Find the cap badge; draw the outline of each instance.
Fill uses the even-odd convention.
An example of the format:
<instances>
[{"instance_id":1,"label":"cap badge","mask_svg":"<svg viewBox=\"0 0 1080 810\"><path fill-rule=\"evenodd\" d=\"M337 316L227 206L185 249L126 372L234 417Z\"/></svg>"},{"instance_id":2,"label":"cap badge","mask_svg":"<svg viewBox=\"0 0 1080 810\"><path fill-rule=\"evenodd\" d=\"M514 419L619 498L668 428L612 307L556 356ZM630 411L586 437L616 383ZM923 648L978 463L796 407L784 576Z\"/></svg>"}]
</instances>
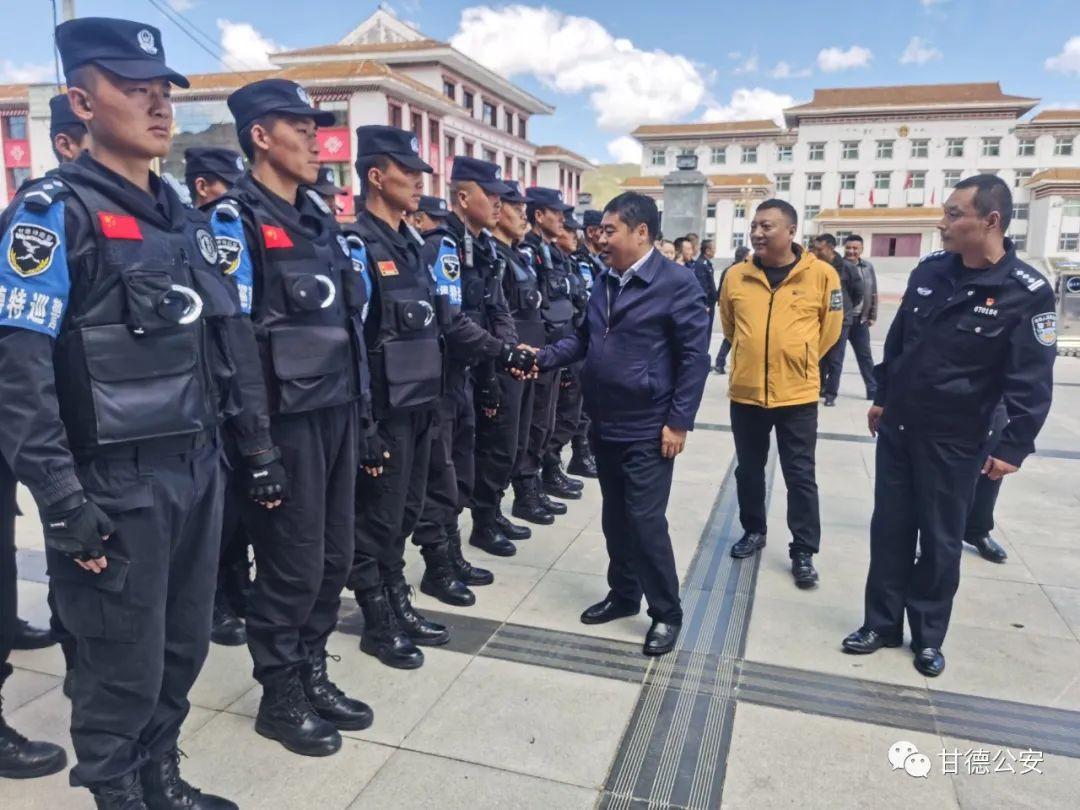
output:
<instances>
[{"instance_id":1,"label":"cap badge","mask_svg":"<svg viewBox=\"0 0 1080 810\"><path fill-rule=\"evenodd\" d=\"M153 34L149 29L141 29L137 35L137 41L140 48L148 54L155 55L159 52L155 42Z\"/></svg>"},{"instance_id":2,"label":"cap badge","mask_svg":"<svg viewBox=\"0 0 1080 810\"><path fill-rule=\"evenodd\" d=\"M414 153L419 154L419 147L418 138L415 136L413 136L410 141L410 148Z\"/></svg>"},{"instance_id":3,"label":"cap badge","mask_svg":"<svg viewBox=\"0 0 1080 810\"><path fill-rule=\"evenodd\" d=\"M556 199L560 202L564 201L563 200L563 196L561 192L561 191L557 192L556 193Z\"/></svg>"},{"instance_id":4,"label":"cap badge","mask_svg":"<svg viewBox=\"0 0 1080 810\"><path fill-rule=\"evenodd\" d=\"M242 157L237 156L236 161L236 166L237 170L243 172L244 170L244 166Z\"/></svg>"},{"instance_id":5,"label":"cap badge","mask_svg":"<svg viewBox=\"0 0 1080 810\"><path fill-rule=\"evenodd\" d=\"M308 106L313 106L311 100L309 96L303 87L298 86L296 91L298 97L301 102Z\"/></svg>"},{"instance_id":6,"label":"cap badge","mask_svg":"<svg viewBox=\"0 0 1080 810\"><path fill-rule=\"evenodd\" d=\"M496 165L494 175L496 180L502 180L502 175L501 168L497 166Z\"/></svg>"},{"instance_id":7,"label":"cap badge","mask_svg":"<svg viewBox=\"0 0 1080 810\"><path fill-rule=\"evenodd\" d=\"M441 199L439 201L439 206L440 210L446 210L446 204L445 200Z\"/></svg>"}]
</instances>

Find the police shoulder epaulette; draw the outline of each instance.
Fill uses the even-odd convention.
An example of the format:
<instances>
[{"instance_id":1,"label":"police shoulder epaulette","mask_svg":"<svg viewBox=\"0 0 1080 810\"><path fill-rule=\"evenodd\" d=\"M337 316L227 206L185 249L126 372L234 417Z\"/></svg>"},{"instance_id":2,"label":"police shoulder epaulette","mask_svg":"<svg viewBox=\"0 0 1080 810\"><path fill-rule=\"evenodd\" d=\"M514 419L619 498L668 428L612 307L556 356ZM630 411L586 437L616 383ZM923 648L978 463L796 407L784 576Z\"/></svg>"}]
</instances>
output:
<instances>
[{"instance_id":1,"label":"police shoulder epaulette","mask_svg":"<svg viewBox=\"0 0 1080 810\"><path fill-rule=\"evenodd\" d=\"M305 194L321 213L327 215L331 214L331 210L321 195L313 189L309 188L305 188Z\"/></svg>"},{"instance_id":2,"label":"police shoulder epaulette","mask_svg":"<svg viewBox=\"0 0 1080 810\"><path fill-rule=\"evenodd\" d=\"M1047 281L1039 274L1022 266L1017 266L1009 274L1030 292L1034 292L1047 284Z\"/></svg>"},{"instance_id":3,"label":"police shoulder epaulette","mask_svg":"<svg viewBox=\"0 0 1080 810\"><path fill-rule=\"evenodd\" d=\"M442 235L440 241L441 245L456 250L457 246L456 240L452 236Z\"/></svg>"},{"instance_id":4,"label":"police shoulder epaulette","mask_svg":"<svg viewBox=\"0 0 1080 810\"><path fill-rule=\"evenodd\" d=\"M238 203L231 199L226 199L217 203L213 210L212 215L217 216L223 219L232 221L240 218L240 212Z\"/></svg>"},{"instance_id":5,"label":"police shoulder epaulette","mask_svg":"<svg viewBox=\"0 0 1080 810\"><path fill-rule=\"evenodd\" d=\"M950 251L942 250L938 250L929 253L921 257L919 261L920 264L929 260L939 258L948 255Z\"/></svg>"},{"instance_id":6,"label":"police shoulder epaulette","mask_svg":"<svg viewBox=\"0 0 1080 810\"><path fill-rule=\"evenodd\" d=\"M23 193L21 199L24 205L29 208L42 211L46 210L59 200L70 193L65 183L56 177L45 178L30 186Z\"/></svg>"},{"instance_id":7,"label":"police shoulder epaulette","mask_svg":"<svg viewBox=\"0 0 1080 810\"><path fill-rule=\"evenodd\" d=\"M425 240L423 238L414 226L410 223L406 221L405 224L406 228L411 235L418 244L423 245Z\"/></svg>"}]
</instances>

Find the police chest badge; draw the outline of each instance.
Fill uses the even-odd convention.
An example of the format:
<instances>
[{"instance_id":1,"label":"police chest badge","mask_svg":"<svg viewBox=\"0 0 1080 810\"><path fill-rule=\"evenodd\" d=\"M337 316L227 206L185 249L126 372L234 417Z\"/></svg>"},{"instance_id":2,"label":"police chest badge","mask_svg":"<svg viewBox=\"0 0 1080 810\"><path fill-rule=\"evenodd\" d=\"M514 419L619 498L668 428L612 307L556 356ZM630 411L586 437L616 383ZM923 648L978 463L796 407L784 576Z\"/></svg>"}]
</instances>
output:
<instances>
[{"instance_id":1,"label":"police chest badge","mask_svg":"<svg viewBox=\"0 0 1080 810\"><path fill-rule=\"evenodd\" d=\"M206 262L212 264L216 264L218 260L217 249L214 237L206 229L199 229L196 233L196 239L199 251Z\"/></svg>"},{"instance_id":2,"label":"police chest badge","mask_svg":"<svg viewBox=\"0 0 1080 810\"><path fill-rule=\"evenodd\" d=\"M831 291L830 298L829 311L840 311L843 307L843 300L842 291L838 289Z\"/></svg>"},{"instance_id":3,"label":"police chest badge","mask_svg":"<svg viewBox=\"0 0 1080 810\"><path fill-rule=\"evenodd\" d=\"M27 223L18 223L11 229L11 241L7 259L12 269L21 277L26 278L39 275L47 270L52 263L53 257L60 241L58 234L50 229Z\"/></svg>"},{"instance_id":4,"label":"police chest badge","mask_svg":"<svg viewBox=\"0 0 1080 810\"><path fill-rule=\"evenodd\" d=\"M460 263L457 256L453 254L446 254L441 259L441 269L446 278L452 281L456 281L460 275Z\"/></svg>"},{"instance_id":5,"label":"police chest badge","mask_svg":"<svg viewBox=\"0 0 1080 810\"><path fill-rule=\"evenodd\" d=\"M223 236L216 236L216 248L222 266L222 270L226 275L230 275L236 272L240 264L241 255L243 250L243 245L240 240L231 237Z\"/></svg>"},{"instance_id":6,"label":"police chest badge","mask_svg":"<svg viewBox=\"0 0 1080 810\"><path fill-rule=\"evenodd\" d=\"M1036 315L1032 317L1032 325L1035 338L1043 346L1050 347L1056 344L1056 312L1044 312Z\"/></svg>"}]
</instances>

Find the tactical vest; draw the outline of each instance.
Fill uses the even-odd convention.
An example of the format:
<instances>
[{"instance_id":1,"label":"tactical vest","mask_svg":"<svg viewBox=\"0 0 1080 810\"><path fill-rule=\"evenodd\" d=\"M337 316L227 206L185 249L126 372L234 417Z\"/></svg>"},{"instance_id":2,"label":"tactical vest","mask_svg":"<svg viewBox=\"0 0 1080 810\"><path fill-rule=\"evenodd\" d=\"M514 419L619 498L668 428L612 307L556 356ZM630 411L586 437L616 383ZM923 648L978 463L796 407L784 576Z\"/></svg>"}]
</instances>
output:
<instances>
[{"instance_id":1,"label":"tactical vest","mask_svg":"<svg viewBox=\"0 0 1080 810\"><path fill-rule=\"evenodd\" d=\"M549 340L554 340L568 333L574 315L574 309L571 297L572 288L568 270L561 258L561 254L555 254L547 243L540 239L534 237L523 242L522 250L530 255L539 280L542 299L541 312L544 320L550 327Z\"/></svg>"},{"instance_id":2,"label":"tactical vest","mask_svg":"<svg viewBox=\"0 0 1080 810\"><path fill-rule=\"evenodd\" d=\"M220 275L213 237L203 214L186 208L184 227L173 232L127 211L73 173L60 172L64 186L54 199L66 193L87 211L96 244L95 263L88 273L73 280L68 314L55 346L54 365L60 410L74 454L81 455L110 445L194 434L217 427L224 417L236 411L231 395L235 368L222 321L239 313L236 293ZM49 205L43 197L27 194L26 205Z\"/></svg>"},{"instance_id":3,"label":"tactical vest","mask_svg":"<svg viewBox=\"0 0 1080 810\"><path fill-rule=\"evenodd\" d=\"M372 405L375 418L381 418L392 411L415 410L434 407L443 392L444 370L441 330L450 322L450 305L446 296L436 296L430 279L419 262L415 266L399 263L379 240L369 238L364 241L373 284L378 293L377 321L368 320L366 332L371 374Z\"/></svg>"},{"instance_id":4,"label":"tactical vest","mask_svg":"<svg viewBox=\"0 0 1080 810\"><path fill-rule=\"evenodd\" d=\"M506 268L503 278L503 284L508 307L514 320L519 340L527 345L542 346L546 337L540 310L542 301L538 280L529 255L524 255L514 249L503 246L499 251L500 255L506 263Z\"/></svg>"},{"instance_id":5,"label":"tactical vest","mask_svg":"<svg viewBox=\"0 0 1080 810\"><path fill-rule=\"evenodd\" d=\"M317 224L313 231L302 231L276 214L257 193L239 191L222 200L214 209L214 220L240 217L240 207L251 218L257 243L247 247L256 252L250 313L261 356L271 412L283 414L298 413L342 405L356 399L360 390L352 337L346 279L354 274L350 247L321 200L301 199L301 206L310 221Z\"/></svg>"}]
</instances>

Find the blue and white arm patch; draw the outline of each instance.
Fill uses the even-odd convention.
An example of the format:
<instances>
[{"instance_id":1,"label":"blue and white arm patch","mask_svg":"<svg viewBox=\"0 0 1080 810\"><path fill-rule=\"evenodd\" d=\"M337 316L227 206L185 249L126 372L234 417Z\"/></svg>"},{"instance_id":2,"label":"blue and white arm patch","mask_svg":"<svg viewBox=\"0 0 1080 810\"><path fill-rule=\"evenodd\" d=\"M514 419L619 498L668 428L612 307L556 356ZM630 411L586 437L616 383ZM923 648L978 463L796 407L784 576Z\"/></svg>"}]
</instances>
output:
<instances>
[{"instance_id":1,"label":"blue and white arm patch","mask_svg":"<svg viewBox=\"0 0 1080 810\"><path fill-rule=\"evenodd\" d=\"M3 255L0 261L0 326L36 331L54 338L58 335L68 301L71 284L65 244L65 202L59 199L46 208L28 207L21 201L0 241L0 249Z\"/></svg>"},{"instance_id":2,"label":"blue and white arm patch","mask_svg":"<svg viewBox=\"0 0 1080 810\"><path fill-rule=\"evenodd\" d=\"M359 274L363 282L365 293L364 303L361 315L362 321L366 323L372 294L372 282L369 270L369 265L366 247L362 240L354 235L350 235L347 240L353 271Z\"/></svg>"},{"instance_id":3,"label":"blue and white arm patch","mask_svg":"<svg viewBox=\"0 0 1080 810\"><path fill-rule=\"evenodd\" d=\"M437 294L447 296L452 307L460 307L462 303L461 270L456 243L450 239L445 237L440 240L440 246L433 265L430 269L431 274L436 283Z\"/></svg>"},{"instance_id":4,"label":"blue and white arm patch","mask_svg":"<svg viewBox=\"0 0 1080 810\"><path fill-rule=\"evenodd\" d=\"M210 221L217 248L221 270L227 276L232 277L238 288L241 310L246 315L251 315L253 300L253 267L244 232L243 223L236 207L231 203L226 202L219 205L213 211Z\"/></svg>"}]
</instances>

